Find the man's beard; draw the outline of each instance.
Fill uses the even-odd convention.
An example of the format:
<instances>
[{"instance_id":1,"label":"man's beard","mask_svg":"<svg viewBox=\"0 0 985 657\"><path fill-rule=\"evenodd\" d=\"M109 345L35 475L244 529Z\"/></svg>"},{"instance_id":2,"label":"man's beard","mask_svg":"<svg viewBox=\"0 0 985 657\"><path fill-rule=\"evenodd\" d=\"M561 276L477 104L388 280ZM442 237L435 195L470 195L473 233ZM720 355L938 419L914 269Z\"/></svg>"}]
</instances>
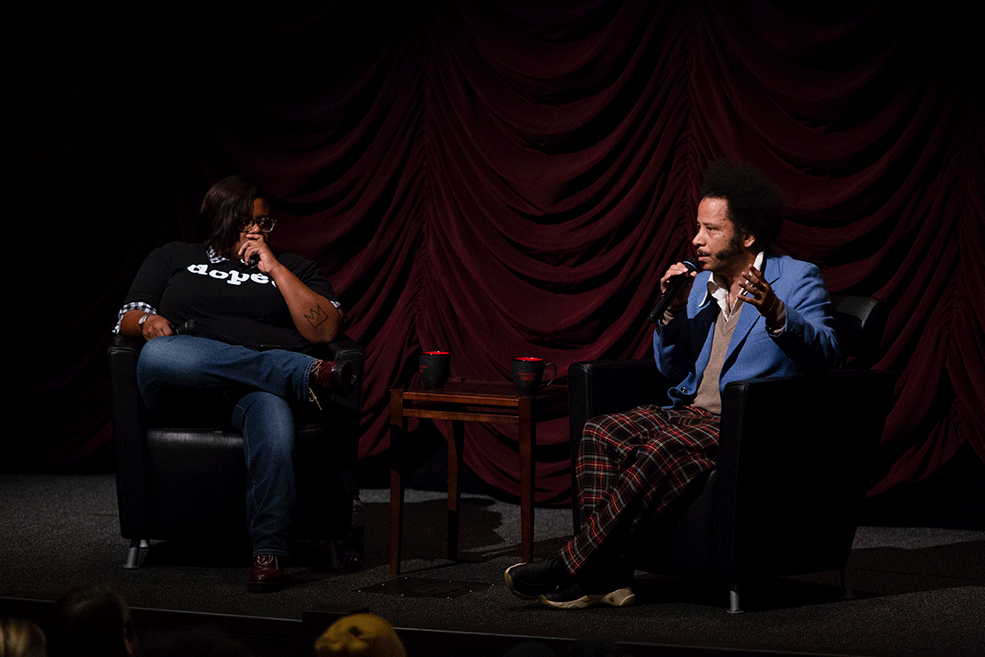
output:
<instances>
[{"instance_id":1,"label":"man's beard","mask_svg":"<svg viewBox=\"0 0 985 657\"><path fill-rule=\"evenodd\" d=\"M729 242L723 250L713 256L722 264L725 264L735 259L744 253L744 246L741 237L738 232L734 230L731 238Z\"/></svg>"}]
</instances>

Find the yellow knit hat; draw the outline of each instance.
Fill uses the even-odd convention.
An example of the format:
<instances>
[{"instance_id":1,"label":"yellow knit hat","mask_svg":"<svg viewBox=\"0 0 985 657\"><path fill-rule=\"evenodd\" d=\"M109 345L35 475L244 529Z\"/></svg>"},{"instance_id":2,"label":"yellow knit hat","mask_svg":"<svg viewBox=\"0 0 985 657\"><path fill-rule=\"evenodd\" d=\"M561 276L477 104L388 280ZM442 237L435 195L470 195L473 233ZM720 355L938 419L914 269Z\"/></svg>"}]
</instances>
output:
<instances>
[{"instance_id":1,"label":"yellow knit hat","mask_svg":"<svg viewBox=\"0 0 985 657\"><path fill-rule=\"evenodd\" d=\"M391 625L381 617L371 614L355 614L337 620L315 642L315 650L318 657L406 657L405 648Z\"/></svg>"}]
</instances>

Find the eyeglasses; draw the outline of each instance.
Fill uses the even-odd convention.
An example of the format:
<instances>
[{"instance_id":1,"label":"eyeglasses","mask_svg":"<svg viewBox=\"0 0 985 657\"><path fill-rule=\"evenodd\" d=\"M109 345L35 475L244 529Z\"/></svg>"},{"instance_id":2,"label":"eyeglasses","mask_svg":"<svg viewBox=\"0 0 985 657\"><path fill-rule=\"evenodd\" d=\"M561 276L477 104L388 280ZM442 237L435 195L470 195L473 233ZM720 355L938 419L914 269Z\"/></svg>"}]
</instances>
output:
<instances>
[{"instance_id":1,"label":"eyeglasses","mask_svg":"<svg viewBox=\"0 0 985 657\"><path fill-rule=\"evenodd\" d=\"M246 232L249 227L255 224L261 232L271 232L276 224L276 219L267 215L263 215L256 217L241 217L238 224L238 230L241 232Z\"/></svg>"}]
</instances>

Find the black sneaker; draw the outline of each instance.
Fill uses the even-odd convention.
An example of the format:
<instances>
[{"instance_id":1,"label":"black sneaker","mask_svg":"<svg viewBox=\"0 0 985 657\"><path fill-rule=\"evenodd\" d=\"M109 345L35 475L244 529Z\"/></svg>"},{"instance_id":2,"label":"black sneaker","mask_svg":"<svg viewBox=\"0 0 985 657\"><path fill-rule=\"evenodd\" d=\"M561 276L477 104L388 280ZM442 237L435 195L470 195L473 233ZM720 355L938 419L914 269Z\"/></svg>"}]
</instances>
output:
<instances>
[{"instance_id":1,"label":"black sneaker","mask_svg":"<svg viewBox=\"0 0 985 657\"><path fill-rule=\"evenodd\" d=\"M567 585L539 596L539 602L545 606L560 609L582 609L597 606L627 607L635 604L635 594L629 586L615 588L609 592L589 593L573 578ZM602 592L608 587L602 587Z\"/></svg>"},{"instance_id":2,"label":"black sneaker","mask_svg":"<svg viewBox=\"0 0 985 657\"><path fill-rule=\"evenodd\" d=\"M572 578L560 557L555 557L542 561L516 564L507 569L504 574L504 578L510 591L515 595L523 599L535 599L542 594L554 591L570 582Z\"/></svg>"}]
</instances>

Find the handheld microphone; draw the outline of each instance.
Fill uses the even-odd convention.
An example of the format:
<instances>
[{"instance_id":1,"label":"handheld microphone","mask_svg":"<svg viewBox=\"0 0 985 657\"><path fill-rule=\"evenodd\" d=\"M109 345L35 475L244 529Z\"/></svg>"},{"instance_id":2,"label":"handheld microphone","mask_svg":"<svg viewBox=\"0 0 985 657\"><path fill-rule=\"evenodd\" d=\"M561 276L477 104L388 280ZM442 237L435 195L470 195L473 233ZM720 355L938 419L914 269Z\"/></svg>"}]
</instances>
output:
<instances>
[{"instance_id":1,"label":"handheld microphone","mask_svg":"<svg viewBox=\"0 0 985 657\"><path fill-rule=\"evenodd\" d=\"M672 301L686 284L689 277L689 273L675 275L669 279L666 291L660 297L648 316L648 320L652 323L656 323L663 315ZM699 266L690 260L685 260L681 263L691 272L699 271Z\"/></svg>"},{"instance_id":2,"label":"handheld microphone","mask_svg":"<svg viewBox=\"0 0 985 657\"><path fill-rule=\"evenodd\" d=\"M200 326L198 320L191 319L184 322L179 326L175 327L175 334L192 335L197 335L200 331Z\"/></svg>"}]
</instances>

